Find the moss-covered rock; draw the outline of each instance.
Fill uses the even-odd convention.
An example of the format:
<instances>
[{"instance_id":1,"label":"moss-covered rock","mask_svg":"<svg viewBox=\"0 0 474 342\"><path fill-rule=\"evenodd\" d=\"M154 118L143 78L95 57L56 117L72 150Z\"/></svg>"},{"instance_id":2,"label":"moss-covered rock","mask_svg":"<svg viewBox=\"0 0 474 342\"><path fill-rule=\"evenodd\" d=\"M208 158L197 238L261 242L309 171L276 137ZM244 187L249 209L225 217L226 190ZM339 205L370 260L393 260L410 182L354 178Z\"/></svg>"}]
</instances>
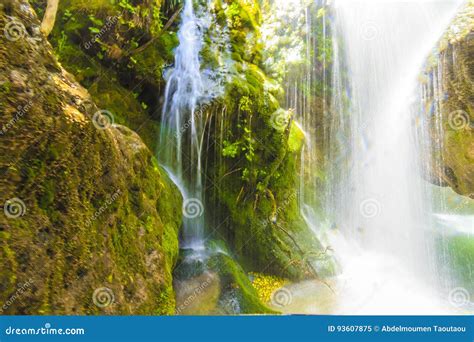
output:
<instances>
[{"instance_id":1,"label":"moss-covered rock","mask_svg":"<svg viewBox=\"0 0 474 342\"><path fill-rule=\"evenodd\" d=\"M7 303L1 310L7 314L173 314L175 309L171 272L178 255L178 231L180 224L181 197L139 136L128 128L118 125L109 125L107 111L97 115L99 110L88 93L57 61L50 46L38 32L39 22L29 4L15 0L0 6L0 28L14 20L21 33L18 37L0 36L0 128L0 176L1 202L5 209L0 218L0 265L1 271L0 302ZM27 283L31 285L19 297L18 290ZM126 113L117 108L117 116L125 117Z\"/></svg>"},{"instance_id":2,"label":"moss-covered rock","mask_svg":"<svg viewBox=\"0 0 474 342\"><path fill-rule=\"evenodd\" d=\"M207 266L219 275L221 287L219 304L216 308L216 313L225 314L272 314L277 313L262 303L256 290L253 286L249 278L240 265L235 262L231 257L223 253L215 253L207 262Z\"/></svg>"},{"instance_id":3,"label":"moss-covered rock","mask_svg":"<svg viewBox=\"0 0 474 342\"><path fill-rule=\"evenodd\" d=\"M195 315L210 314L214 315L254 314L264 314L275 313L262 302L256 289L251 282L251 275L247 274L231 255L226 243L221 240L210 240L204 250L182 250L179 261L174 271L174 283L177 296L177 314L190 314Z\"/></svg>"},{"instance_id":4,"label":"moss-covered rock","mask_svg":"<svg viewBox=\"0 0 474 342\"><path fill-rule=\"evenodd\" d=\"M431 135L434 141L441 140L442 150L434 148L432 152L435 161L430 177L434 181L453 188L457 193L474 197L474 64L472 56L474 55L474 1L470 0L455 18L433 54L428 60L425 74L422 80L422 85L426 99L426 116L430 126ZM441 119L441 126L438 120L439 115Z\"/></svg>"},{"instance_id":5,"label":"moss-covered rock","mask_svg":"<svg viewBox=\"0 0 474 342\"><path fill-rule=\"evenodd\" d=\"M161 96L164 89L163 69L173 62L173 50L178 42L174 31L179 5L155 0L123 1L96 0L90 1L65 0L60 1L56 24L50 38L52 44L60 62L86 88L99 108L113 112L116 122L127 126L136 131L150 148L155 152L159 130L159 119L161 111ZM32 0L34 7L41 15L46 5L46 0Z\"/></svg>"},{"instance_id":6,"label":"moss-covered rock","mask_svg":"<svg viewBox=\"0 0 474 342\"><path fill-rule=\"evenodd\" d=\"M283 91L278 82L268 76L262 61L262 46L260 28L262 24L259 4L242 1L217 1L213 9L215 16L225 22L229 30L230 52L233 70L226 83L225 95L207 108L207 114L211 118L210 133L213 137L207 149L208 181L209 208L219 208L211 213L218 237L227 241L233 253L246 269L299 279L318 275L312 264L314 257L322 247L301 216L298 201L298 178L299 158L305 137L303 132L293 119L294 113L281 108L278 100L283 97Z\"/></svg>"}]
</instances>

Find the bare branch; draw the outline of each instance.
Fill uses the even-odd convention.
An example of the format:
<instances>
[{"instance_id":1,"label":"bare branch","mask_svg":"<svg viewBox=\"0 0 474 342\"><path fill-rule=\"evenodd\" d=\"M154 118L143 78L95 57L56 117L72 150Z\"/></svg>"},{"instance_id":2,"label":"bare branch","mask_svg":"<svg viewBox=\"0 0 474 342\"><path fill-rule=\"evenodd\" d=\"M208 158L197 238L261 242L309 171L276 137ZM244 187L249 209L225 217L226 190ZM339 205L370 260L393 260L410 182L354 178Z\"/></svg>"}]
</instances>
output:
<instances>
[{"instance_id":1,"label":"bare branch","mask_svg":"<svg viewBox=\"0 0 474 342\"><path fill-rule=\"evenodd\" d=\"M43 20L41 24L41 31L46 37L50 34L54 27L57 12L58 8L59 0L48 0L47 2L47 6Z\"/></svg>"}]
</instances>

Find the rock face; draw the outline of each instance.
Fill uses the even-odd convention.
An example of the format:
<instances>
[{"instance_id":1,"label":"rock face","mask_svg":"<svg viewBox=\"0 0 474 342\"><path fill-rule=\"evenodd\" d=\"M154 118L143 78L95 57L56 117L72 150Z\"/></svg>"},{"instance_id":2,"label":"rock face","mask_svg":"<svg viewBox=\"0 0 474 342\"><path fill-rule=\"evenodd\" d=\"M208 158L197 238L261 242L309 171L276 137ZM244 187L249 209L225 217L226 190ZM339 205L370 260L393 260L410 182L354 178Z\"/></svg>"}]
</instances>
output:
<instances>
[{"instance_id":1,"label":"rock face","mask_svg":"<svg viewBox=\"0 0 474 342\"><path fill-rule=\"evenodd\" d=\"M430 133L433 139L440 141L441 149L433 148L432 153L435 161L430 179L443 185L452 187L457 193L474 198L474 61L474 1L469 1L454 20L452 24L440 42L436 52L428 62L422 86L425 97L426 109L425 113L430 125Z\"/></svg>"},{"instance_id":2,"label":"rock face","mask_svg":"<svg viewBox=\"0 0 474 342\"><path fill-rule=\"evenodd\" d=\"M207 189L210 208L219 208L212 212L212 230L230 246L232 252L247 269L297 279L317 276L315 269L311 263L314 255L322 254L321 246L300 214L298 203L298 182L299 160L304 139L304 134L293 121L292 113L281 108L280 104L284 102L284 91L280 81L274 79L265 66L264 48L261 42L263 19L259 2L229 1L216 2L211 12L217 19L217 23L223 22L228 28L228 36L231 56L204 54L204 64L212 66L215 60L227 60L232 67L226 80L224 95L216 100L213 105L204 109L209 120L209 134L213 137L207 147Z\"/></svg>"},{"instance_id":3,"label":"rock face","mask_svg":"<svg viewBox=\"0 0 474 342\"><path fill-rule=\"evenodd\" d=\"M297 278L311 276L313 272L306 262L309 258L302 250L309 251L310 256L317 254L320 245L299 214L297 189L300 151L303 141L303 133L288 121L279 104L284 101L284 92L278 81L271 78L266 70L261 40L262 13L258 1L216 1L207 15L213 37L206 32L201 59L203 70L216 70L224 60L229 69L216 73L227 75L222 80L222 94L199 110L210 118L206 127L207 145L203 149L206 168L206 208L215 208L206 212L210 219L208 231L215 233L214 238L225 240L236 257L249 269ZM116 121L136 131L150 148L159 149L156 143L159 132L159 115L163 98L164 84L163 74L166 66L173 64L173 49L179 43L175 32L178 28L180 5L174 2L136 1L128 8L103 0L90 2L65 0L60 2L58 20L50 38L61 63L86 87L97 105L112 112ZM214 40L224 32L226 34L224 47ZM38 12L42 13L41 1L34 0ZM280 118L284 121L281 127L278 122Z\"/></svg>"},{"instance_id":4,"label":"rock face","mask_svg":"<svg viewBox=\"0 0 474 342\"><path fill-rule=\"evenodd\" d=\"M296 278L313 277L315 272L310 263L322 254L319 243L300 215L298 203L298 172L304 133L290 120L292 113L279 108L285 97L281 80L266 69L264 49L261 43L263 19L260 6L268 6L255 1L216 1L208 8L210 27L206 32L201 56L202 70L216 70L224 63L228 68L215 73L222 76L222 92L199 111L209 117L206 126L206 144L203 148L206 185L206 215L209 219L207 232L212 234L211 239L224 240L232 255L244 267L235 274L231 272L220 284L222 294L234 283L245 289L252 287L241 276L250 270ZM87 106L91 101L106 114L111 113L115 121L134 130L151 150L156 151L160 148L157 144L160 127L159 123L165 83L164 76L166 67L173 64L173 50L179 42L176 33L179 26L181 4L177 2L144 0L127 2L61 0L55 26L49 38L59 61L92 96L78 104L68 103L71 107L85 113L88 121L98 108ZM249 289L242 292L242 312L267 312ZM45 2L41 0L30 0L39 15L43 15ZM131 216L136 215L137 209L132 206L125 210ZM94 134L102 136L116 130L111 128ZM179 205L171 201L170 207L179 209ZM96 188L102 188L102 181L96 181ZM118 208L124 207L118 200L114 204ZM157 212L161 219L167 215L163 212ZM88 198L92 200L96 195L90 194ZM111 189L106 194L115 194ZM143 216L136 220L142 222Z\"/></svg>"},{"instance_id":5,"label":"rock face","mask_svg":"<svg viewBox=\"0 0 474 342\"><path fill-rule=\"evenodd\" d=\"M110 113L99 110L88 93L57 61L49 44L39 33L39 21L28 3L23 1L10 1L0 5L0 38L0 201L4 209L0 216L0 302L5 304L0 309L5 314L171 314L176 309L171 274L178 255L178 232L181 222L181 198L177 190L157 164L148 148L137 134L123 126L112 124Z\"/></svg>"}]
</instances>

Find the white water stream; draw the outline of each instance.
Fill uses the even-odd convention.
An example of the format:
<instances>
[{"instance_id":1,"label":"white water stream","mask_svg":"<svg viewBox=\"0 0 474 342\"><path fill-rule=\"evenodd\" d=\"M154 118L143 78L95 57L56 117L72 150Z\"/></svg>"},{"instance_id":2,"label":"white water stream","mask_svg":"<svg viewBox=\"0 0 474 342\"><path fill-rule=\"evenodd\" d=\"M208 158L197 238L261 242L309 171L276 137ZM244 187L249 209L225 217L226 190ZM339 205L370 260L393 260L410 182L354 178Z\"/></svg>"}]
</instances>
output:
<instances>
[{"instance_id":1,"label":"white water stream","mask_svg":"<svg viewBox=\"0 0 474 342\"><path fill-rule=\"evenodd\" d=\"M433 220L430 215L431 192L422 180L422 168L428 164L415 141L413 103L416 99L417 78L427 57L462 2L461 0L426 1L420 0L334 0L332 17L333 73L331 81L333 93L330 114L323 100L322 108L315 108L312 99L303 94L302 85L310 89L318 74L313 64L306 66L307 70L302 79L295 78L287 89L288 105L300 111L302 125L308 136L301 174L306 177L317 169L318 153L315 148L319 139L315 113L322 110L329 119L330 152L327 157L328 170L326 203L322 207L331 228L321 233L321 213L317 210L319 194L315 193L316 180L301 194L302 214L327 245L332 247L340 267L340 274L330 281L334 294L320 283L308 282L292 285L293 304L283 309L287 312L353 314L446 314L458 312L448 302L448 296L439 291L434 242L432 234ZM160 140L160 159L181 191L185 200L182 247L204 251L204 199L202 157L206 118L199 112L199 105L209 100L209 80L201 69L199 58L202 45L202 25L194 13L192 0L186 0L178 35L180 43L175 52L175 66L168 72ZM308 10L305 15L307 33L306 56L312 64L317 62L311 51L317 44L316 36L311 35L312 19ZM295 46L292 51L293 57L300 55L299 47ZM443 215L438 220L447 220Z\"/></svg>"},{"instance_id":2,"label":"white water stream","mask_svg":"<svg viewBox=\"0 0 474 342\"><path fill-rule=\"evenodd\" d=\"M160 136L159 157L183 195L183 235L181 247L196 250L204 249L203 245L204 217L204 198L202 182L202 150L204 135L204 121L203 116L198 110L198 106L205 95L204 78L201 72L199 56L202 46L202 35L200 23L194 12L192 0L186 0L181 17L181 24L178 34L180 44L175 51L175 65L168 73L165 94L165 101L162 113L162 126Z\"/></svg>"},{"instance_id":3,"label":"white water stream","mask_svg":"<svg viewBox=\"0 0 474 342\"><path fill-rule=\"evenodd\" d=\"M447 314L457 312L448 302L448 295L440 295L432 229L430 192L422 180L422 166L427 164L427 156L422 155L415 141L413 103L416 97L417 78L426 59L462 2L457 0L434 1L348 0L334 0L333 36L335 60L333 71L333 107L335 111L330 131L333 155L329 156L330 171L328 177L331 183L325 208L333 223L325 238L334 251L342 272L332 281L335 295L321 288L317 291L327 292L325 296L333 298L318 306L319 298L310 305L288 308L288 312L352 314ZM294 296L308 296L316 288L304 283L293 287ZM308 222L315 226L322 226L315 222ZM340 172L343 167L349 171Z\"/></svg>"}]
</instances>

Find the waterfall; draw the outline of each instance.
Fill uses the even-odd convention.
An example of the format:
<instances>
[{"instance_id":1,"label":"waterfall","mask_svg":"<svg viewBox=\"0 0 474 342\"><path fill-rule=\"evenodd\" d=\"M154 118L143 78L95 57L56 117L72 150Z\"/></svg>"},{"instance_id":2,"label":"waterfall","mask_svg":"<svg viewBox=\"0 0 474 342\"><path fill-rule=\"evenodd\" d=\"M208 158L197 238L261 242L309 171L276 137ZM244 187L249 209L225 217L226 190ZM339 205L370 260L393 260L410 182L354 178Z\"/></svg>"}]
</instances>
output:
<instances>
[{"instance_id":1,"label":"waterfall","mask_svg":"<svg viewBox=\"0 0 474 342\"><path fill-rule=\"evenodd\" d=\"M195 250L203 250L204 216L204 196L202 182L202 149L204 137L204 116L199 107L205 96L205 79L201 71L199 56L202 46L202 28L200 20L195 16L192 0L186 0L181 17L182 22L178 33L179 45L175 51L175 61L174 66L166 75L165 101L163 105L160 136L159 157L173 180L179 188L183 196L183 227L182 248L189 248Z\"/></svg>"},{"instance_id":2,"label":"waterfall","mask_svg":"<svg viewBox=\"0 0 474 342\"><path fill-rule=\"evenodd\" d=\"M334 68L332 109L335 117L331 118L330 139L331 143L329 160L335 163L328 171L330 181L338 183L330 187L333 192L328 200L332 219L344 234L334 238L333 243L343 270L341 276L346 285L341 288L342 296L360 299L357 309L364 313L412 313L431 313L438 308L431 296L431 288L425 283L432 281L430 262L433 258L429 232L430 224L427 193L422 179L423 167L427 162L422 156L415 141L413 106L415 100L417 79L424 61L454 14L461 1L442 1L336 0L334 4L334 51L336 58ZM341 305L340 312L352 312L357 308ZM345 165L346 171L341 171L341 165Z\"/></svg>"},{"instance_id":3,"label":"waterfall","mask_svg":"<svg viewBox=\"0 0 474 342\"><path fill-rule=\"evenodd\" d=\"M317 220L321 217L320 188L322 181L322 176L320 172L322 162L319 146L325 142L321 139L324 128L321 124L326 108L326 92L327 84L326 79L328 62L327 57L323 50L330 41L327 36L326 27L326 15L322 12L324 0L320 0L308 2L301 0L275 1L264 19L264 40L270 51L274 51L277 45L277 52L268 57L266 63L268 68L278 74L277 70L281 72L285 96L280 105L294 114L293 119L297 126L304 132L305 140L300 156L298 200L302 216L315 233L318 234ZM283 72L280 66L284 65ZM272 62L278 66L273 67Z\"/></svg>"},{"instance_id":4,"label":"waterfall","mask_svg":"<svg viewBox=\"0 0 474 342\"><path fill-rule=\"evenodd\" d=\"M201 1L194 9L193 0L186 0L181 15L181 22L178 34L179 44L175 51L175 59L173 67L167 70L165 74L166 85L162 115L158 157L173 181L181 191L183 198L183 225L181 241L181 248L194 250L198 256L204 253L204 228L207 217L205 211L205 161L204 150L209 144L208 139L209 129L205 130L213 113L209 102L224 95L225 86L232 72L233 64L230 58L229 31L227 27L218 23L215 13L211 11L212 1ZM208 48L214 55L219 55L219 65L212 68L202 68L200 57L205 35L212 42Z\"/></svg>"}]
</instances>

